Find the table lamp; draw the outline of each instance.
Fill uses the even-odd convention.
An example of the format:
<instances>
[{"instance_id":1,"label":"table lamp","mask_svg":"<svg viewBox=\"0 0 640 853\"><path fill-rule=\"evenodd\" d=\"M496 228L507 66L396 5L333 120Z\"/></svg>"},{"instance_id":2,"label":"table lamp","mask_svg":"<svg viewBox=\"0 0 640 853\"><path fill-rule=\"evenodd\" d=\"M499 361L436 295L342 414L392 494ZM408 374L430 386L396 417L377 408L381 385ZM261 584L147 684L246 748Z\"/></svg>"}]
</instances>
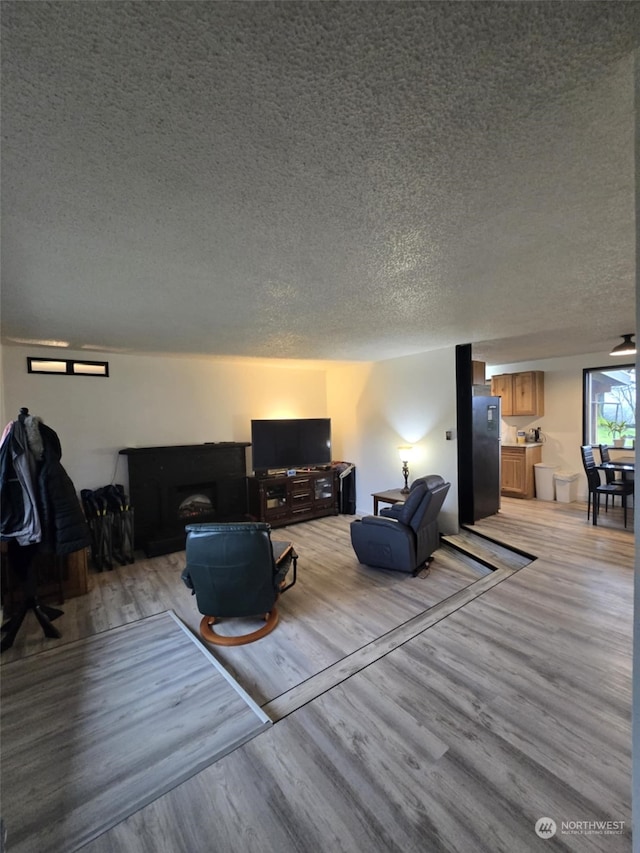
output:
<instances>
[{"instance_id":1,"label":"table lamp","mask_svg":"<svg viewBox=\"0 0 640 853\"><path fill-rule=\"evenodd\" d=\"M402 473L404 477L404 486L401 491L401 492L405 494L409 492L408 482L409 472L408 463L411 461L413 452L413 446L405 445L397 448L400 459L402 462Z\"/></svg>"}]
</instances>

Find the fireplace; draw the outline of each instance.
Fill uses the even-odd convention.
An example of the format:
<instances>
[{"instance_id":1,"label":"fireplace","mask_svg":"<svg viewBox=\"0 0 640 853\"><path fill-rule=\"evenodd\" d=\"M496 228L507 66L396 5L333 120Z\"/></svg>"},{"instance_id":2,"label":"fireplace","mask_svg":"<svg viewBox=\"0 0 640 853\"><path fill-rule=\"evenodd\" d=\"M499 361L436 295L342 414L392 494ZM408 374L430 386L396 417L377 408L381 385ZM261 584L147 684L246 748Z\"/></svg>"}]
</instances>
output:
<instances>
[{"instance_id":1,"label":"fireplace","mask_svg":"<svg viewBox=\"0 0 640 853\"><path fill-rule=\"evenodd\" d=\"M181 487L177 489L178 499L184 494L187 495L180 502L177 508L177 516L179 521L185 524L212 521L216 518L216 501L215 497L216 483L206 486L193 486Z\"/></svg>"},{"instance_id":2,"label":"fireplace","mask_svg":"<svg viewBox=\"0 0 640 853\"><path fill-rule=\"evenodd\" d=\"M135 547L143 550L148 557L185 549L185 525L193 523L241 521L247 518L246 461L246 448L250 443L221 442L195 445L137 448L125 448L119 452L128 458L130 501L135 510Z\"/></svg>"}]
</instances>

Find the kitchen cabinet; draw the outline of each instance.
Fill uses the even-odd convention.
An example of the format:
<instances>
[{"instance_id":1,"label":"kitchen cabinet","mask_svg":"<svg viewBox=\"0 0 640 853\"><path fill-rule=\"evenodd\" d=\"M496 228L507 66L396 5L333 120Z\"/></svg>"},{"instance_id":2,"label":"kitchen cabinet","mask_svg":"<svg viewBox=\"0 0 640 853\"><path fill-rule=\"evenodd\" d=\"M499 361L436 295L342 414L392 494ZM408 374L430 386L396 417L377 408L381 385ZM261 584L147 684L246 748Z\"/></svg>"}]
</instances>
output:
<instances>
[{"instance_id":1,"label":"kitchen cabinet","mask_svg":"<svg viewBox=\"0 0 640 853\"><path fill-rule=\"evenodd\" d=\"M528 499L534 498L535 491L534 465L542 460L542 447L538 444L527 444L523 445L503 445L501 449L501 494L505 496Z\"/></svg>"},{"instance_id":2,"label":"kitchen cabinet","mask_svg":"<svg viewBox=\"0 0 640 853\"><path fill-rule=\"evenodd\" d=\"M485 376L486 368L486 363L478 361L472 360L471 364L472 376L472 385L486 385L486 380Z\"/></svg>"},{"instance_id":3,"label":"kitchen cabinet","mask_svg":"<svg viewBox=\"0 0 640 853\"><path fill-rule=\"evenodd\" d=\"M511 374L499 374L492 377L491 382L491 395L501 397L501 416L533 416L538 417L544 415L544 371L524 371Z\"/></svg>"},{"instance_id":4,"label":"kitchen cabinet","mask_svg":"<svg viewBox=\"0 0 640 853\"><path fill-rule=\"evenodd\" d=\"M491 377L491 395L501 397L501 416L511 415L513 406L512 399L512 374L503 374Z\"/></svg>"}]
</instances>

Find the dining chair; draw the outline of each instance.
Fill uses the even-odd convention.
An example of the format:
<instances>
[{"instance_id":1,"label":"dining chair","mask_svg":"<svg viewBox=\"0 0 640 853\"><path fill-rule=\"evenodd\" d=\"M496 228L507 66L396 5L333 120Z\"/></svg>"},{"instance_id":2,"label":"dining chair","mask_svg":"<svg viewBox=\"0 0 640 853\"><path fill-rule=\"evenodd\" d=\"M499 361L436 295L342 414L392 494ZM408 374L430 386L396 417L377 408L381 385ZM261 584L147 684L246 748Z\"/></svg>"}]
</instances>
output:
<instances>
[{"instance_id":1,"label":"dining chair","mask_svg":"<svg viewBox=\"0 0 640 853\"><path fill-rule=\"evenodd\" d=\"M610 463L611 459L608 446L600 443L599 448L601 463ZM604 470L605 480L607 484L615 483L618 479L616 472L613 470ZM608 501L609 497L608 493L605 497L605 511L608 511ZM615 495L611 495L612 507L615 505Z\"/></svg>"},{"instance_id":2,"label":"dining chair","mask_svg":"<svg viewBox=\"0 0 640 853\"><path fill-rule=\"evenodd\" d=\"M634 483L630 481L616 481L612 483L602 483L599 470L596 465L591 445L581 446L583 466L587 477L588 489L588 521L591 513L591 506L593 502L593 510L592 523L596 526L599 507L600 495L611 496L619 495L621 497L625 529L627 525L627 497L634 494Z\"/></svg>"}]
</instances>

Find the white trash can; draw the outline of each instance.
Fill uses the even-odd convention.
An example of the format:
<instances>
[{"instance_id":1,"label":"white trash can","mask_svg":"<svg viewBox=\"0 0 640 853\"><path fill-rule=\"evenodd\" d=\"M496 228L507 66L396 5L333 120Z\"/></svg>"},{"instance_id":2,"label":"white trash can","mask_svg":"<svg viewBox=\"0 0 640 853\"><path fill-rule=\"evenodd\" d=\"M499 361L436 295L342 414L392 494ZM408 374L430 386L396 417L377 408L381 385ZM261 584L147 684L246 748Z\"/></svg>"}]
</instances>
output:
<instances>
[{"instance_id":1,"label":"white trash can","mask_svg":"<svg viewBox=\"0 0 640 853\"><path fill-rule=\"evenodd\" d=\"M577 494L579 474L575 472L567 471L557 471L554 475L556 498L558 502L570 503L577 501Z\"/></svg>"},{"instance_id":2,"label":"white trash can","mask_svg":"<svg viewBox=\"0 0 640 853\"><path fill-rule=\"evenodd\" d=\"M554 474L557 469L557 465L550 465L542 462L534 464L535 489L537 498L543 500L552 501L555 499Z\"/></svg>"}]
</instances>

